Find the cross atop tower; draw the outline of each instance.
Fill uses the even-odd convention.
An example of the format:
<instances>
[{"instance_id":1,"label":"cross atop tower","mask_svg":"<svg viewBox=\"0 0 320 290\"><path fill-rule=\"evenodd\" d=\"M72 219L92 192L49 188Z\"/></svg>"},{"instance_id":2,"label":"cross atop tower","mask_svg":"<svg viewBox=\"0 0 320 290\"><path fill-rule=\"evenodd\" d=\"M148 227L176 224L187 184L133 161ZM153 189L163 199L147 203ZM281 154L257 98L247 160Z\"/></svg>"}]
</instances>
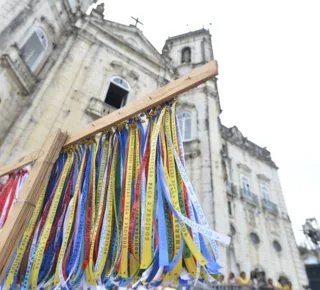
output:
<instances>
[{"instance_id":1,"label":"cross atop tower","mask_svg":"<svg viewBox=\"0 0 320 290\"><path fill-rule=\"evenodd\" d=\"M138 23L139 24L143 25L143 23L139 21L139 17L135 18L131 16L131 18L135 20L136 22L134 26L137 27Z\"/></svg>"}]
</instances>

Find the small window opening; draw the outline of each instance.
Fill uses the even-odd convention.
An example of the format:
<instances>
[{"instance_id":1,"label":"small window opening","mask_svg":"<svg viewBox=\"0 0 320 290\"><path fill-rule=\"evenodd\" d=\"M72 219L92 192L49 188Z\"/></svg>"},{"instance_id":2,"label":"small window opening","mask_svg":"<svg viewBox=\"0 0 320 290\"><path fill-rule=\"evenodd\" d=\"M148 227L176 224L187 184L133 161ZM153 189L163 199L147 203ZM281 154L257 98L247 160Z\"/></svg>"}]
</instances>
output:
<instances>
[{"instance_id":1,"label":"small window opening","mask_svg":"<svg viewBox=\"0 0 320 290\"><path fill-rule=\"evenodd\" d=\"M122 107L126 104L127 98L129 94L129 87L128 83L124 80L118 77L116 77L111 80L109 88L107 94L106 93L105 103L110 105L111 106L118 109Z\"/></svg>"},{"instance_id":2,"label":"small window opening","mask_svg":"<svg viewBox=\"0 0 320 290\"><path fill-rule=\"evenodd\" d=\"M232 206L231 201L228 201L228 209L229 215L232 215Z\"/></svg>"},{"instance_id":3,"label":"small window opening","mask_svg":"<svg viewBox=\"0 0 320 290\"><path fill-rule=\"evenodd\" d=\"M181 63L190 63L191 61L191 51L190 47L187 47L183 48L183 49L181 53Z\"/></svg>"},{"instance_id":4,"label":"small window opening","mask_svg":"<svg viewBox=\"0 0 320 290\"><path fill-rule=\"evenodd\" d=\"M252 243L257 244L261 243L260 242L260 239L258 235L255 233L250 233L250 238L252 242Z\"/></svg>"}]
</instances>

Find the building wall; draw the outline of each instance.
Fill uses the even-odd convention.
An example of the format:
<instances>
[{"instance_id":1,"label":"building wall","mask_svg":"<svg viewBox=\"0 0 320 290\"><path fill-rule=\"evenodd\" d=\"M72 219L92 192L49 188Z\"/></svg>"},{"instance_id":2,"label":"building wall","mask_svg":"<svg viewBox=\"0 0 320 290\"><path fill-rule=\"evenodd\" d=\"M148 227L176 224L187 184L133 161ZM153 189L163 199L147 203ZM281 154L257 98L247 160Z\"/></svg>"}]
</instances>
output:
<instances>
[{"instance_id":1,"label":"building wall","mask_svg":"<svg viewBox=\"0 0 320 290\"><path fill-rule=\"evenodd\" d=\"M236 262L239 266L238 270L242 271L246 271L247 275L256 268L261 269L266 272L267 278L272 278L275 282L281 275L287 277L293 284L293 289L302 289L302 285L308 285L303 267L300 261L295 257L298 252L294 237L292 233L292 227L287 214L276 168L267 164L231 142L225 141L228 156L226 162L230 168L230 181L233 185L235 194L229 194L228 200L231 204L232 212L229 216L230 223L234 226L236 232L233 238L233 242ZM249 177L251 188L251 192L258 196L258 203L255 205L251 204L241 197L242 184L241 179L242 175ZM261 187L261 183L269 185L269 199L279 207L279 213L273 213L265 208L262 201L263 197ZM255 233L259 236L260 244L254 244L250 238L250 233ZM273 242L276 241L281 245L281 250L279 253L274 247Z\"/></svg>"},{"instance_id":2,"label":"building wall","mask_svg":"<svg viewBox=\"0 0 320 290\"><path fill-rule=\"evenodd\" d=\"M96 104L103 104L112 76L119 76L127 80L131 89L127 103L131 101L153 91L162 84L162 80L159 76L160 68L148 60L144 59L132 50L119 42L116 48L111 36L104 34L95 25L88 25L84 28L81 22L77 24L83 30L78 33L70 35L60 52L55 58L54 63L41 83L37 84L37 88L32 96L28 96L30 101L28 106L22 103L21 108L13 104L12 108L20 113L18 118L4 140L0 150L1 154L0 161L4 163L16 158L29 152L38 149L52 130L61 128L70 132L78 130L83 125L89 123L104 114L90 114L91 107L95 105L90 101L94 99ZM1 103L0 105L2 110L6 109ZM5 128L0 128L3 133ZM10 108L10 114L14 112Z\"/></svg>"},{"instance_id":3,"label":"building wall","mask_svg":"<svg viewBox=\"0 0 320 290\"><path fill-rule=\"evenodd\" d=\"M0 6L0 16L1 20L0 29L0 54L1 58L0 75L0 81L1 85L0 92L0 145L2 143L13 125L26 108L30 107L37 95L57 57L63 50L67 41L67 35L71 33L73 15L68 13L68 1L58 1L54 2L47 0L35 1L31 0L27 1L1 1ZM25 63L21 55L21 49L28 39L38 27L46 34L48 46L43 55L35 71L31 72ZM7 157L3 157L5 161Z\"/></svg>"}]
</instances>

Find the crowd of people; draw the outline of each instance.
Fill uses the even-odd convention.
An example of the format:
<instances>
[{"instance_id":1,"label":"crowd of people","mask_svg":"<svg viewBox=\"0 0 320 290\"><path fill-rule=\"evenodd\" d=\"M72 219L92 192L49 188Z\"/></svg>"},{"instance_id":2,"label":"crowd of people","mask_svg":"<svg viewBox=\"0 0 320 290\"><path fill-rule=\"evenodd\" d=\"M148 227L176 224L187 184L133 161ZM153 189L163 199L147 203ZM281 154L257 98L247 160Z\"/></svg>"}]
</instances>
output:
<instances>
[{"instance_id":1,"label":"crowd of people","mask_svg":"<svg viewBox=\"0 0 320 290\"><path fill-rule=\"evenodd\" d=\"M275 290L279 289L286 290L293 290L292 285L287 279L279 278L277 283L275 284L273 280L274 279L269 278L266 282L265 279L258 279L257 274L253 272L251 272L250 278L248 277L247 276L245 272L241 272L239 277L237 278L236 278L234 273L230 272L226 280L224 275L220 275L220 280L216 283L219 285L248 285L252 286L253 289L258 289L262 287L265 289Z\"/></svg>"}]
</instances>

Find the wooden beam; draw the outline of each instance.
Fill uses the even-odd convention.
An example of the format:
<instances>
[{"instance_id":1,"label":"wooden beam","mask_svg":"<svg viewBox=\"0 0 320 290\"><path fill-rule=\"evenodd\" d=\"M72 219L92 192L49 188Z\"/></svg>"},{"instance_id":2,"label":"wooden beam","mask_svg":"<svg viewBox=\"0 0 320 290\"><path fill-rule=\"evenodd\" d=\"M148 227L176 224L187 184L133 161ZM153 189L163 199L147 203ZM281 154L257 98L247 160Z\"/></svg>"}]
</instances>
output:
<instances>
[{"instance_id":1,"label":"wooden beam","mask_svg":"<svg viewBox=\"0 0 320 290\"><path fill-rule=\"evenodd\" d=\"M140 113L144 112L177 96L201 84L214 77L218 74L218 67L216 61L212 61L199 68L194 70L189 74L171 82L167 85L158 89L152 93L142 98L136 100L123 107L118 110L111 113L106 116L99 119L86 126L74 134L70 134L64 147L71 145L102 131L109 127L115 126L114 125Z\"/></svg>"},{"instance_id":2,"label":"wooden beam","mask_svg":"<svg viewBox=\"0 0 320 290\"><path fill-rule=\"evenodd\" d=\"M145 111L157 105L174 98L179 95L201 84L214 77L218 74L218 67L216 61L212 61L194 70L189 74L169 83L165 86L142 98L134 101L122 108L109 114L106 116L95 121L81 129L74 134L71 134L64 145L66 147L71 145L102 131L107 128L110 127L135 115ZM40 151L36 151L21 158L13 164L0 168L0 177L13 171L23 167L28 164L35 161L43 153Z\"/></svg>"},{"instance_id":3,"label":"wooden beam","mask_svg":"<svg viewBox=\"0 0 320 290\"><path fill-rule=\"evenodd\" d=\"M36 150L38 151L35 151L30 154L26 155L22 157L10 164L5 166L2 166L0 169L0 177L1 177L11 172L15 171L24 167L28 164L29 164L36 161L43 153L44 152L40 150Z\"/></svg>"},{"instance_id":4,"label":"wooden beam","mask_svg":"<svg viewBox=\"0 0 320 290\"><path fill-rule=\"evenodd\" d=\"M0 281L2 281L15 251L27 225L33 213L35 206L44 187L48 181L49 175L55 161L58 157L61 150L67 138L67 134L63 133L60 131L50 134L42 149L43 154L39 156L30 173L26 182L23 187L18 200L13 206L11 211L5 224L1 231L0 240Z\"/></svg>"}]
</instances>

